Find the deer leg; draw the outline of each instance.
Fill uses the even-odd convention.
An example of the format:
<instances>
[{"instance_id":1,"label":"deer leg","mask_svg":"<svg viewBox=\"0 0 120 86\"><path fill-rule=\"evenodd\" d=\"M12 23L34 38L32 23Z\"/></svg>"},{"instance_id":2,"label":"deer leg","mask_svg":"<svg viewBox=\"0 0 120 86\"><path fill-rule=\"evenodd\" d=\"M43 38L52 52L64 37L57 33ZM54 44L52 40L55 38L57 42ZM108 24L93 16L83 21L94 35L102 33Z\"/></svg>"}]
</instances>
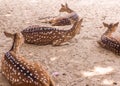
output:
<instances>
[{"instance_id":1,"label":"deer leg","mask_svg":"<svg viewBox=\"0 0 120 86\"><path fill-rule=\"evenodd\" d=\"M52 26L56 26L56 24L55 23L51 23Z\"/></svg>"},{"instance_id":2,"label":"deer leg","mask_svg":"<svg viewBox=\"0 0 120 86\"><path fill-rule=\"evenodd\" d=\"M105 43L104 45L100 40L96 42L100 45L100 46L105 47Z\"/></svg>"},{"instance_id":3,"label":"deer leg","mask_svg":"<svg viewBox=\"0 0 120 86\"><path fill-rule=\"evenodd\" d=\"M53 26L55 26L59 25L56 21L52 21L50 24Z\"/></svg>"}]
</instances>

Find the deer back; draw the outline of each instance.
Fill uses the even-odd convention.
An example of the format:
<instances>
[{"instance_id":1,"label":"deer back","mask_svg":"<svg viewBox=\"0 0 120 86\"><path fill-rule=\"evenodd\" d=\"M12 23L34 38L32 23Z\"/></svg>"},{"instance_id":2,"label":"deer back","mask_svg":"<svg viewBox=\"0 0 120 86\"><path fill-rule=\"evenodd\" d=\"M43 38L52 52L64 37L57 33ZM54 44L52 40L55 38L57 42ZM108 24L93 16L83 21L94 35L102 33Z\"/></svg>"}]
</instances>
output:
<instances>
[{"instance_id":1,"label":"deer back","mask_svg":"<svg viewBox=\"0 0 120 86\"><path fill-rule=\"evenodd\" d=\"M67 32L67 30L59 30L55 28L47 27L33 26L31 26L27 28L21 32L23 35L25 39L25 42L28 43L40 45L52 44L53 41L61 38L62 40L64 34L65 35Z\"/></svg>"},{"instance_id":2,"label":"deer back","mask_svg":"<svg viewBox=\"0 0 120 86\"><path fill-rule=\"evenodd\" d=\"M19 56L16 56L16 54L14 52L10 51L11 52L7 52L2 60L2 72L3 74L8 80L12 86L51 86L50 83L51 85L51 81L52 81L50 77L47 73L42 67L42 66L39 65L35 63L35 65L33 62L33 64L29 62L24 58Z\"/></svg>"},{"instance_id":3,"label":"deer back","mask_svg":"<svg viewBox=\"0 0 120 86\"><path fill-rule=\"evenodd\" d=\"M120 55L120 42L119 41L112 37L102 36L101 39L101 41L103 45L103 47L107 49L112 51L117 54Z\"/></svg>"},{"instance_id":4,"label":"deer back","mask_svg":"<svg viewBox=\"0 0 120 86\"><path fill-rule=\"evenodd\" d=\"M76 20L77 21L79 18L79 17L74 11L73 13L69 13L69 14L63 17L61 17L54 19L50 20L49 23L51 23L53 27L54 26L62 26L74 24Z\"/></svg>"},{"instance_id":5,"label":"deer back","mask_svg":"<svg viewBox=\"0 0 120 86\"><path fill-rule=\"evenodd\" d=\"M72 24L70 19L66 17L58 17L60 18L53 19L48 22L51 24L53 25L51 26L60 26L71 25Z\"/></svg>"}]
</instances>

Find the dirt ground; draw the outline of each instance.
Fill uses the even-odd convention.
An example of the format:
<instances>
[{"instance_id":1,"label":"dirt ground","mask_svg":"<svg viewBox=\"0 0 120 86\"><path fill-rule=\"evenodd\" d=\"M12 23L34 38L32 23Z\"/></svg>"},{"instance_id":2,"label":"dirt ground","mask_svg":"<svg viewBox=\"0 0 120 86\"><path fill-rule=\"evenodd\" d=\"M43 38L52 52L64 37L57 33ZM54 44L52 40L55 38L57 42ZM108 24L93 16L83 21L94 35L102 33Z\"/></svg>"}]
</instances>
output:
<instances>
[{"instance_id":1,"label":"dirt ground","mask_svg":"<svg viewBox=\"0 0 120 86\"><path fill-rule=\"evenodd\" d=\"M20 51L22 55L26 57L29 61L36 61L42 64L43 64L44 68L51 74L56 84L56 86L120 86L120 60L119 56L109 51L102 48L98 45L96 41L100 39L100 37L104 32L105 30L102 24L102 22L113 23L120 21L120 0L0 0L0 59L2 58L3 54L9 50L11 46L12 40L4 36L3 31L14 32L18 32L22 30L31 25L51 26L49 24L45 24L41 23L40 19L49 16L55 16L60 15L58 11L60 7L60 4L63 3L63 4L67 2L70 8L77 12L80 17L84 19L83 24L82 22L83 27L81 29L81 33L78 35L65 45L54 47L50 45L42 46L33 45L27 44L23 44ZM10 86L6 79L1 75L1 69L0 71L0 86ZM56 28L63 29L70 29L71 25L67 26L62 26L60 27L56 26ZM53 74L55 74L58 73L57 77ZM120 30L118 29L117 32L120 33ZM65 16L65 13L61 13L62 15L64 14ZM120 24L119 26L118 28L120 28Z\"/></svg>"}]
</instances>

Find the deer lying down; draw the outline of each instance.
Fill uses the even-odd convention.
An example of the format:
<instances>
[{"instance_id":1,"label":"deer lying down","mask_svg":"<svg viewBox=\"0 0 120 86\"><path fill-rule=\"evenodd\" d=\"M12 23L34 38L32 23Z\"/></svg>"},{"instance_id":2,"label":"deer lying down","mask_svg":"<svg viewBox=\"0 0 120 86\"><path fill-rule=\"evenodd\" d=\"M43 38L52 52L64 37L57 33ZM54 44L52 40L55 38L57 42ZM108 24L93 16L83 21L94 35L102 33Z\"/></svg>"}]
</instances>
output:
<instances>
[{"instance_id":1,"label":"deer lying down","mask_svg":"<svg viewBox=\"0 0 120 86\"><path fill-rule=\"evenodd\" d=\"M5 35L8 37L14 38L13 39L14 41L12 46L10 50L6 53L5 54L3 58L2 59L2 63L1 70L2 68L2 73L10 83L11 85L12 86L55 86L53 81L46 71L46 70L43 69L41 65L39 65L36 63L31 63L23 57L19 55L19 49L21 46L24 40L23 35L20 33L10 34L6 32L5 31Z\"/></svg>"},{"instance_id":2,"label":"deer lying down","mask_svg":"<svg viewBox=\"0 0 120 86\"><path fill-rule=\"evenodd\" d=\"M83 19L76 21L71 29L67 30L59 30L55 28L49 27L32 26L29 27L22 31L21 32L23 35L25 39L25 42L31 44L43 45L52 44L53 46L57 46L62 44L63 43L68 41L74 37L75 35L80 33L81 25Z\"/></svg>"},{"instance_id":3,"label":"deer lying down","mask_svg":"<svg viewBox=\"0 0 120 86\"><path fill-rule=\"evenodd\" d=\"M79 19L79 17L76 12L72 10L68 7L67 2L66 5L61 4L61 8L60 8L59 12L66 12L69 14L63 17L57 17L47 21L41 22L44 23L49 23L53 26L61 26L75 24L73 23Z\"/></svg>"},{"instance_id":4,"label":"deer lying down","mask_svg":"<svg viewBox=\"0 0 120 86\"><path fill-rule=\"evenodd\" d=\"M103 22L104 27L107 27L107 29L105 33L101 36L101 40L97 42L102 46L102 47L114 52L116 54L120 55L120 43L119 39L115 38L112 37L112 33L115 32L118 26L119 22L118 22L114 24L108 24Z\"/></svg>"}]
</instances>

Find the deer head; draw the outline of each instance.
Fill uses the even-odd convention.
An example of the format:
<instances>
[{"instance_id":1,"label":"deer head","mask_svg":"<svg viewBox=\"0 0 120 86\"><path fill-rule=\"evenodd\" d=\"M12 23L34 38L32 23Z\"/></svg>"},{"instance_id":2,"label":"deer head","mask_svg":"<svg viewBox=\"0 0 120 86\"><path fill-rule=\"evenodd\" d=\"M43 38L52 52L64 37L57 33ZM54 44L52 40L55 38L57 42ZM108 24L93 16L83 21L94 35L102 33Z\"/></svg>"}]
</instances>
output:
<instances>
[{"instance_id":1,"label":"deer head","mask_svg":"<svg viewBox=\"0 0 120 86\"><path fill-rule=\"evenodd\" d=\"M106 32L105 31L104 35L111 36L112 33L115 32L118 26L119 22L118 22L114 24L113 23L109 24L103 22L104 27L108 28Z\"/></svg>"},{"instance_id":2,"label":"deer head","mask_svg":"<svg viewBox=\"0 0 120 86\"><path fill-rule=\"evenodd\" d=\"M61 8L60 8L59 12L69 12L67 13L73 12L68 6L67 2L65 5L61 4Z\"/></svg>"}]
</instances>

